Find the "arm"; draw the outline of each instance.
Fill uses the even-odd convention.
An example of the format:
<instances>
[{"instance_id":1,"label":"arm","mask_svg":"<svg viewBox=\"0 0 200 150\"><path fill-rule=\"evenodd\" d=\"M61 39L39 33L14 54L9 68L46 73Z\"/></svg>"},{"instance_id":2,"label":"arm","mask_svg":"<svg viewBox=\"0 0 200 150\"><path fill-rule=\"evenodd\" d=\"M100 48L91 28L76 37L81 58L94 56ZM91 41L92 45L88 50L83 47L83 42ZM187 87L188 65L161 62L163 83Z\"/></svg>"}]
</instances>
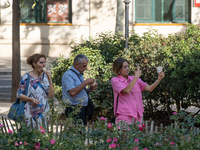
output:
<instances>
[{"instance_id":1,"label":"arm","mask_svg":"<svg viewBox=\"0 0 200 150\"><path fill-rule=\"evenodd\" d=\"M68 91L71 97L73 97L80 93L85 87L85 86L93 83L94 81L94 79L92 78L90 78L86 80L79 85L79 86L69 90L70 91Z\"/></svg>"},{"instance_id":2,"label":"arm","mask_svg":"<svg viewBox=\"0 0 200 150\"><path fill-rule=\"evenodd\" d=\"M162 72L158 73L158 78L154 83L150 85L146 85L144 89L144 90L152 92L157 86L162 79L163 79L165 75L164 76L164 72L160 71Z\"/></svg>"},{"instance_id":3,"label":"arm","mask_svg":"<svg viewBox=\"0 0 200 150\"><path fill-rule=\"evenodd\" d=\"M37 100L33 98L27 97L29 96L24 95L25 93L25 91L27 86L26 82L27 83L28 76L24 75L22 78L18 87L17 93L17 97L21 100L27 102L32 102L34 106L38 105L39 104L38 100Z\"/></svg>"},{"instance_id":4,"label":"arm","mask_svg":"<svg viewBox=\"0 0 200 150\"><path fill-rule=\"evenodd\" d=\"M25 96L27 95L22 95L18 98L21 100L27 102L32 102L34 104L32 105L36 105L35 106L39 104L39 103L36 99Z\"/></svg>"},{"instance_id":5,"label":"arm","mask_svg":"<svg viewBox=\"0 0 200 150\"><path fill-rule=\"evenodd\" d=\"M47 71L45 72L48 78L49 82L49 88L48 97L51 98L54 96L54 90L52 81L51 74L49 71Z\"/></svg>"},{"instance_id":6,"label":"arm","mask_svg":"<svg viewBox=\"0 0 200 150\"><path fill-rule=\"evenodd\" d=\"M133 88L138 79L141 75L141 70L137 69L139 70L135 71L135 75L133 79L127 87L122 90L122 93L127 94L129 94Z\"/></svg>"}]
</instances>

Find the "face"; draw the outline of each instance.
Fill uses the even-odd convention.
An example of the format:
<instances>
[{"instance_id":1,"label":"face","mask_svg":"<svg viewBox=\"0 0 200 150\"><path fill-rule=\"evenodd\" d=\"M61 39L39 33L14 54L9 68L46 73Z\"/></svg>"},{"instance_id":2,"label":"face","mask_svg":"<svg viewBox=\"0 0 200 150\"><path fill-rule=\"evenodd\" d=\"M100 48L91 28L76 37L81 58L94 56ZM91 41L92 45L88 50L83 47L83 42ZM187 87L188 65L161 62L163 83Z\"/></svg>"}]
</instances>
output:
<instances>
[{"instance_id":1,"label":"face","mask_svg":"<svg viewBox=\"0 0 200 150\"><path fill-rule=\"evenodd\" d=\"M83 61L80 65L77 61L77 63L75 63L75 68L81 73L83 73L86 69L87 71L87 64L88 64L87 60L83 59Z\"/></svg>"},{"instance_id":2,"label":"face","mask_svg":"<svg viewBox=\"0 0 200 150\"><path fill-rule=\"evenodd\" d=\"M43 68L45 68L46 63L46 59L43 57L41 57L38 61L38 62L33 64L35 68L33 69L36 70L38 72L43 72Z\"/></svg>"},{"instance_id":3,"label":"face","mask_svg":"<svg viewBox=\"0 0 200 150\"><path fill-rule=\"evenodd\" d=\"M125 78L128 76L129 70L129 65L126 61L122 63L124 64L123 65L120 71L120 75Z\"/></svg>"}]
</instances>

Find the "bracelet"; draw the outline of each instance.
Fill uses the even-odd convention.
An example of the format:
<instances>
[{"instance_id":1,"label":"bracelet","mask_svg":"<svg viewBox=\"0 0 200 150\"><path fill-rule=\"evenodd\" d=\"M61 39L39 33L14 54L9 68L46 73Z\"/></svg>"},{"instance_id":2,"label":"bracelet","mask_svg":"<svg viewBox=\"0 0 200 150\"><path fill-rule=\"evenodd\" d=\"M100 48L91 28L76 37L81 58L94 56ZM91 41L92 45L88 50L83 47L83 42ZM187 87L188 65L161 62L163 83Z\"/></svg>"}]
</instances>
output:
<instances>
[{"instance_id":1,"label":"bracelet","mask_svg":"<svg viewBox=\"0 0 200 150\"><path fill-rule=\"evenodd\" d=\"M157 79L155 82L157 84L159 84L160 83L160 81L159 83Z\"/></svg>"}]
</instances>

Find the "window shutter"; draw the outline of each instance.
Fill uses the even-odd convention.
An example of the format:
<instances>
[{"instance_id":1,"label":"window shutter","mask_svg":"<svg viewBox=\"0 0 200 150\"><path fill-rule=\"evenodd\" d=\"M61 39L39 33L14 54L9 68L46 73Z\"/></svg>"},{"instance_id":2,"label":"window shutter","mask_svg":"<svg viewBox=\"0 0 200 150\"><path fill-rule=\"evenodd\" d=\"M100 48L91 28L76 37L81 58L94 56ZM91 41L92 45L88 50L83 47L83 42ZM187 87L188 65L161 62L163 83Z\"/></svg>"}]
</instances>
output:
<instances>
[{"instance_id":1,"label":"window shutter","mask_svg":"<svg viewBox=\"0 0 200 150\"><path fill-rule=\"evenodd\" d=\"M190 10L188 3L189 0L174 0L174 4L173 15L173 22L180 22L185 23L183 22L188 22L188 18L189 16L188 11L188 7Z\"/></svg>"},{"instance_id":2,"label":"window shutter","mask_svg":"<svg viewBox=\"0 0 200 150\"><path fill-rule=\"evenodd\" d=\"M154 22L155 19L154 18L155 15L153 10L155 10L154 5L155 7L155 0L135 0L135 6L136 6L135 10L136 22Z\"/></svg>"},{"instance_id":3,"label":"window shutter","mask_svg":"<svg viewBox=\"0 0 200 150\"><path fill-rule=\"evenodd\" d=\"M46 0L39 0L37 4L36 11L36 15L37 13L36 18L37 18L36 21L40 23L42 23L46 22Z\"/></svg>"}]
</instances>

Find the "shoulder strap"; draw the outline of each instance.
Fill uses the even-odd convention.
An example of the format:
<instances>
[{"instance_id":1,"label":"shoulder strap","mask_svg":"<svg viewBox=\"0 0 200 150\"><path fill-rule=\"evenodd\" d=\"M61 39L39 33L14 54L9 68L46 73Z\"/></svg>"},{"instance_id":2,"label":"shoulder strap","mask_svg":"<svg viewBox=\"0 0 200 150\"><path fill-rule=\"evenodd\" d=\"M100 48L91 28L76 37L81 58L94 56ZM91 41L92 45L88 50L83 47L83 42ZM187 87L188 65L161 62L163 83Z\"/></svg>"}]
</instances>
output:
<instances>
[{"instance_id":1,"label":"shoulder strap","mask_svg":"<svg viewBox=\"0 0 200 150\"><path fill-rule=\"evenodd\" d=\"M46 94L48 97L48 94L40 82L40 86ZM42 81L44 78L45 72L44 74L43 72Z\"/></svg>"},{"instance_id":2,"label":"shoulder strap","mask_svg":"<svg viewBox=\"0 0 200 150\"><path fill-rule=\"evenodd\" d=\"M28 77L27 82L26 80L26 84L25 95L27 95L28 91L28 89L30 77L29 73L26 73Z\"/></svg>"},{"instance_id":3,"label":"shoulder strap","mask_svg":"<svg viewBox=\"0 0 200 150\"><path fill-rule=\"evenodd\" d=\"M116 106L115 117L116 115L118 105L118 101L119 95L118 93L117 100Z\"/></svg>"},{"instance_id":4,"label":"shoulder strap","mask_svg":"<svg viewBox=\"0 0 200 150\"><path fill-rule=\"evenodd\" d=\"M80 80L82 82L83 82L80 78L78 74L76 73L78 72L73 71L75 70L69 69L70 70L76 74Z\"/></svg>"},{"instance_id":5,"label":"shoulder strap","mask_svg":"<svg viewBox=\"0 0 200 150\"><path fill-rule=\"evenodd\" d=\"M73 70L72 69L68 69L75 73L81 82L83 82L80 78L78 74ZM84 88L87 94L88 94L87 90Z\"/></svg>"},{"instance_id":6,"label":"shoulder strap","mask_svg":"<svg viewBox=\"0 0 200 150\"><path fill-rule=\"evenodd\" d=\"M26 83L25 94L23 94L27 96L29 83L30 77L29 73L26 73L28 77ZM20 100L21 99L17 98L16 103L20 103ZM27 102L23 101L21 101L25 103Z\"/></svg>"}]
</instances>

